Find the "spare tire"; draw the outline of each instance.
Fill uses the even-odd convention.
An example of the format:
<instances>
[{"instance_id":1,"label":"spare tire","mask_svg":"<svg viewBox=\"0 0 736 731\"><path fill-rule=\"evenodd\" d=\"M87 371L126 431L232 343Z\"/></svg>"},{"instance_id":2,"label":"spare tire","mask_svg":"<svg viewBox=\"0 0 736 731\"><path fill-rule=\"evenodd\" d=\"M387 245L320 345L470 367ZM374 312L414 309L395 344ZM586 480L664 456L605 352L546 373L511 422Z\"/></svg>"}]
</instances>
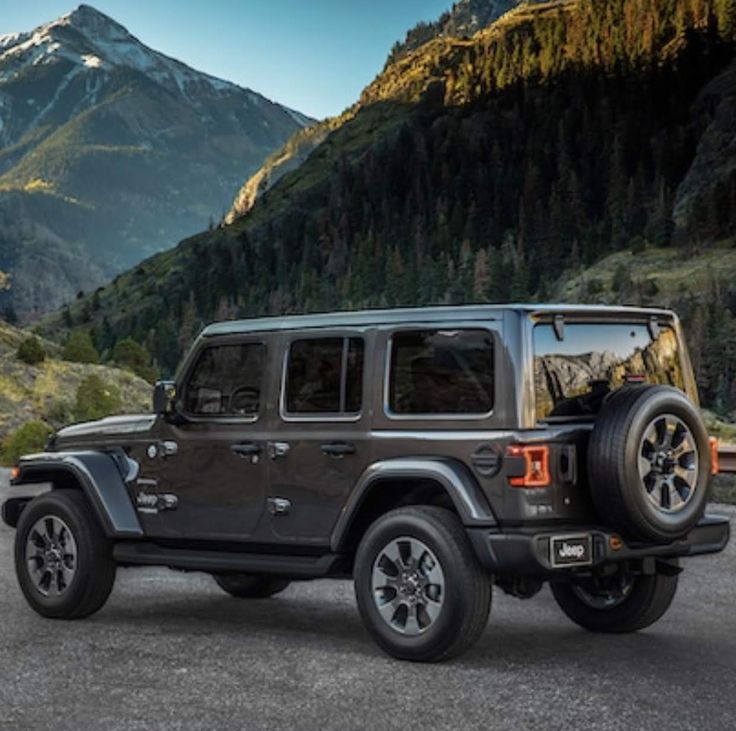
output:
<instances>
[{"instance_id":1,"label":"spare tire","mask_svg":"<svg viewBox=\"0 0 736 731\"><path fill-rule=\"evenodd\" d=\"M711 478L710 448L708 434L697 408L684 393L671 386L625 385L605 402L598 416L590 438L587 461L590 493L601 520L627 538L636 541L666 543L678 539L688 533L702 516L707 502Z\"/></svg>"}]
</instances>

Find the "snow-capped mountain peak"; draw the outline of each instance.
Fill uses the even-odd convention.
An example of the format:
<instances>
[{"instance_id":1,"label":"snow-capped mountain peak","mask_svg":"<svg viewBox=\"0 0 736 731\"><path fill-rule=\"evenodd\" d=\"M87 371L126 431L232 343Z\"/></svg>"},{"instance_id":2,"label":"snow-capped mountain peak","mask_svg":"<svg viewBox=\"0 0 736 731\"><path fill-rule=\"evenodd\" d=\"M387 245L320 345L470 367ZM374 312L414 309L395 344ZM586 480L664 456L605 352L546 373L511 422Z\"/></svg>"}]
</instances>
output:
<instances>
[{"instance_id":1,"label":"snow-capped mountain peak","mask_svg":"<svg viewBox=\"0 0 736 731\"><path fill-rule=\"evenodd\" d=\"M85 35L115 41L128 39L135 40L125 27L105 14L86 4L82 4L49 25L66 25L74 28Z\"/></svg>"},{"instance_id":2,"label":"snow-capped mountain peak","mask_svg":"<svg viewBox=\"0 0 736 731\"><path fill-rule=\"evenodd\" d=\"M171 89L186 93L187 86L193 83L206 84L216 91L235 90L238 86L195 70L148 47L131 34L124 26L89 5L81 5L74 10L49 23L40 26L30 33L12 33L0 37L0 83L14 80L31 65L71 62L73 74L104 71L116 68L128 68L142 73ZM253 92L254 100L261 98Z\"/></svg>"}]
</instances>

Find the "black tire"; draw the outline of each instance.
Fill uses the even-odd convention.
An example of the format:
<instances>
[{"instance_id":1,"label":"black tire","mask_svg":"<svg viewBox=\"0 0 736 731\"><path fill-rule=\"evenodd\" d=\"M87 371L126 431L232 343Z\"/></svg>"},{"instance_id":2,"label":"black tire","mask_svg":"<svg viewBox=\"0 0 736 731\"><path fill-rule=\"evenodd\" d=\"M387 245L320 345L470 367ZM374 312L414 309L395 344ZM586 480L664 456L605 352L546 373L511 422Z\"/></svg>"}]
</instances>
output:
<instances>
[{"instance_id":1,"label":"black tire","mask_svg":"<svg viewBox=\"0 0 736 731\"><path fill-rule=\"evenodd\" d=\"M279 593L288 587L292 583L288 580L273 576L242 574L214 574L213 578L220 588L230 595L237 598L266 598Z\"/></svg>"},{"instance_id":2,"label":"black tire","mask_svg":"<svg viewBox=\"0 0 736 731\"><path fill-rule=\"evenodd\" d=\"M491 604L491 578L481 568L458 517L450 511L439 507L419 506L396 509L379 518L366 532L356 554L354 572L356 598L363 622L375 641L385 652L399 659L423 662L443 661L459 655L476 643L486 626ZM438 564L442 573L442 586L440 590L428 585L421 590L441 600L436 616L414 635L408 635L388 618L384 619L374 598L373 578L374 566L392 542L403 538L413 539L415 546L421 546L414 580L426 575L426 558L432 567ZM418 628L420 611L423 618L429 618L423 606L414 610Z\"/></svg>"},{"instance_id":3,"label":"black tire","mask_svg":"<svg viewBox=\"0 0 736 731\"><path fill-rule=\"evenodd\" d=\"M591 495L599 516L604 523L634 541L665 543L678 539L688 533L702 516L708 499L711 479L710 448L708 434L698 410L683 392L667 386L629 385L615 393L603 406L591 435L588 450L588 474ZM673 456L677 450L672 446L677 436L666 437L654 444L644 439L652 430L657 431L656 425L676 426L678 436L688 430L693 439L692 449L680 458L696 464L695 471L687 477L693 481L692 490L675 472L682 466ZM656 469L671 470L666 476L677 482L666 489L669 496L660 498L661 472L651 472L647 478L641 477L639 459L642 455L647 460L663 459L666 465ZM674 510L664 503L672 500L685 502Z\"/></svg>"},{"instance_id":4,"label":"black tire","mask_svg":"<svg viewBox=\"0 0 736 731\"><path fill-rule=\"evenodd\" d=\"M551 583L551 589L554 597L563 612L574 622L589 631L603 633L628 633L643 629L653 624L663 616L670 606L674 598L678 583L678 576L658 574L633 576L628 595L609 608L591 605L590 596L597 596L592 587L578 586L566 583Z\"/></svg>"},{"instance_id":5,"label":"black tire","mask_svg":"<svg viewBox=\"0 0 736 731\"><path fill-rule=\"evenodd\" d=\"M97 517L84 494L76 490L55 490L33 499L22 512L17 528L15 542L15 566L20 587L29 605L41 616L58 619L78 619L89 616L102 608L112 591L116 574L116 567L112 555L112 543L105 535ZM71 578L62 584L61 569L54 572L39 554L48 552L37 527L40 520L42 525L48 525L49 518L60 539L67 548L54 556L71 574ZM37 552L28 550L29 536L32 532L31 541L39 547ZM76 549L76 557L64 551L71 551L70 544ZM43 573L39 584L33 579ZM32 564L40 569L32 573ZM72 535L73 545L68 537L68 532ZM44 588L47 578L49 584Z\"/></svg>"}]
</instances>

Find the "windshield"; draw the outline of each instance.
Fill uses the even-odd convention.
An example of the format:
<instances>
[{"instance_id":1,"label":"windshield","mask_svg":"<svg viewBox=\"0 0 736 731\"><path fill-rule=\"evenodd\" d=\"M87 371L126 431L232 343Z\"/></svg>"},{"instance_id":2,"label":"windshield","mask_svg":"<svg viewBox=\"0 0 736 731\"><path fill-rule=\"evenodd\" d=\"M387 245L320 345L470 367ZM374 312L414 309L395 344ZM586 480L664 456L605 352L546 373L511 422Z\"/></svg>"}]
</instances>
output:
<instances>
[{"instance_id":1,"label":"windshield","mask_svg":"<svg viewBox=\"0 0 736 731\"><path fill-rule=\"evenodd\" d=\"M667 385L686 390L676 336L672 328L662 327L654 340L646 324L595 323L566 323L562 331L563 339L559 340L552 324L537 324L534 329L534 371L537 420L543 420L555 417L592 415L598 412L606 395L628 382L642 382Z\"/></svg>"}]
</instances>

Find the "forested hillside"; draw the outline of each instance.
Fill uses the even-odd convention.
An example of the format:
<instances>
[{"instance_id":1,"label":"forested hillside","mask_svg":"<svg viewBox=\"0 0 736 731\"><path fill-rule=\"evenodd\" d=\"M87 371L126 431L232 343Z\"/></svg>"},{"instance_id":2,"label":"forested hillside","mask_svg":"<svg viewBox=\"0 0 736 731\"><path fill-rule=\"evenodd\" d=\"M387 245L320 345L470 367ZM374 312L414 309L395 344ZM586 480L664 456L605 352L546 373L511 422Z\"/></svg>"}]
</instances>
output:
<instances>
[{"instance_id":1,"label":"forested hillside","mask_svg":"<svg viewBox=\"0 0 736 731\"><path fill-rule=\"evenodd\" d=\"M363 94L355 114L339 122L309 157L260 198L249 214L226 227L185 241L175 250L156 256L43 325L48 333L61 326L91 328L101 350L129 334L145 344L165 370L170 370L202 322L225 317L382 305L563 298L673 304L682 309L691 335L698 339L698 373L706 403L728 412L736 402L732 362L736 362L736 290L716 262L731 260L736 220L736 153L733 148L735 0L563 0L538 5L523 5L468 39L438 37L389 66ZM639 272L637 262L651 252L663 252L668 265L699 261L715 249L722 252L702 277L667 279L655 266ZM629 252L609 276L585 274L617 252Z\"/></svg>"},{"instance_id":2,"label":"forested hillside","mask_svg":"<svg viewBox=\"0 0 736 731\"><path fill-rule=\"evenodd\" d=\"M275 184L282 176L298 167L325 138L331 132L353 118L363 108L362 97L337 117L328 118L295 133L283 147L268 158L262 166L246 182L237 195L230 211L225 218L225 223L231 223L237 218L248 213L258 198ZM523 2L539 3L544 0L458 0L434 22L421 21L407 32L403 41L397 41L391 49L384 68L384 72L400 60L427 43L438 38L463 38L472 35Z\"/></svg>"}]
</instances>

